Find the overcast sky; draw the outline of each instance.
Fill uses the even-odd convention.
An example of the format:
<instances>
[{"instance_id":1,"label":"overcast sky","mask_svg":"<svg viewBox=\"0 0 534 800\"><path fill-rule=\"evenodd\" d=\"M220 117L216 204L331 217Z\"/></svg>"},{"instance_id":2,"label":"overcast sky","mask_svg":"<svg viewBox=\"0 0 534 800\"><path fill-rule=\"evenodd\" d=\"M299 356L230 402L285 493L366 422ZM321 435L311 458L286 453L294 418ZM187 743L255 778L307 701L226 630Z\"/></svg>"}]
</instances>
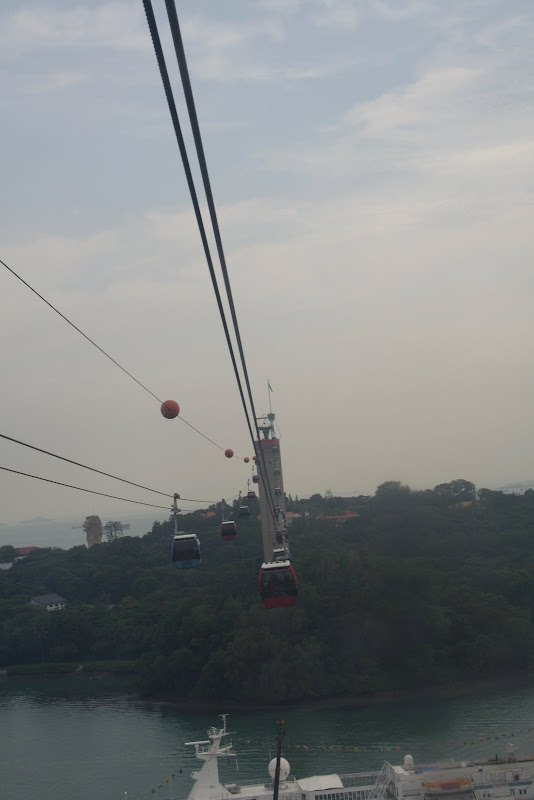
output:
<instances>
[{"instance_id":1,"label":"overcast sky","mask_svg":"<svg viewBox=\"0 0 534 800\"><path fill-rule=\"evenodd\" d=\"M280 429L286 491L292 494L372 492L379 483L394 478L419 489L461 477L486 487L533 478L533 308L534 23L532 0L178 0L177 5L257 410L268 410L267 377ZM187 421L239 455L253 455L141 2L4 1L0 7L2 125L0 257L162 399L176 398ZM163 420L157 403L2 268L0 273L2 358L1 432L161 491L210 500L235 495L251 474L241 460L229 459L181 422ZM1 472L2 520L132 511L136 508ZM166 505L166 500L2 441L1 465L121 496ZM184 129L186 117L171 47L166 48ZM154 0L162 37L170 41L163 0Z\"/></svg>"}]
</instances>

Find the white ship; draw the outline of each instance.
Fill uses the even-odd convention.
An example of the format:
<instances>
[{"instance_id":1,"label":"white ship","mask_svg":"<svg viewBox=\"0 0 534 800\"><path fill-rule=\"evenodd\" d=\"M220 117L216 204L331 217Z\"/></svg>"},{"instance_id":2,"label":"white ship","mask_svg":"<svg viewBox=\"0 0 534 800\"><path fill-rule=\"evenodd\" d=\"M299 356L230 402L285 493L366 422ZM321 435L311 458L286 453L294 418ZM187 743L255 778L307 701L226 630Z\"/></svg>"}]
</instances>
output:
<instances>
[{"instance_id":1,"label":"white ship","mask_svg":"<svg viewBox=\"0 0 534 800\"><path fill-rule=\"evenodd\" d=\"M402 765L393 765L386 761L380 771L353 773L342 775L335 773L298 779L290 774L290 765L284 757L280 759L278 800L438 800L442 797L446 800L534 800L534 756L515 756L515 747L509 743L506 756L496 756L484 761L448 761L431 764L416 764L411 755L406 755ZM199 770L192 773L194 784L187 800L265 800L273 798L276 768L276 758L268 764L269 781L243 786L236 784L221 784L218 771L218 758L228 759L236 756L226 728L226 715L222 715L223 728L209 728L207 740L185 743L195 748L196 757L204 762Z\"/></svg>"}]
</instances>

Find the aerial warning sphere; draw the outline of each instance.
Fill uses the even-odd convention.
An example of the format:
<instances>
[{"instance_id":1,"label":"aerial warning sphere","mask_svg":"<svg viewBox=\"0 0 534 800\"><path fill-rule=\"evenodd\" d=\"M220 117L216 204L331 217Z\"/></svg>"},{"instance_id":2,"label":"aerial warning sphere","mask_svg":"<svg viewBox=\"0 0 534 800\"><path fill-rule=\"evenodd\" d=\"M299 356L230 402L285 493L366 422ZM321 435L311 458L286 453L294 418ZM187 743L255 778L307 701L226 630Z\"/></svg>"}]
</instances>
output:
<instances>
[{"instance_id":1,"label":"aerial warning sphere","mask_svg":"<svg viewBox=\"0 0 534 800\"><path fill-rule=\"evenodd\" d=\"M244 463L249 463L250 460L249 457L244 457Z\"/></svg>"},{"instance_id":2,"label":"aerial warning sphere","mask_svg":"<svg viewBox=\"0 0 534 800\"><path fill-rule=\"evenodd\" d=\"M180 410L179 406L177 402L173 400L167 400L162 403L161 408L161 413L164 417L168 419L172 419L178 416Z\"/></svg>"},{"instance_id":3,"label":"aerial warning sphere","mask_svg":"<svg viewBox=\"0 0 534 800\"><path fill-rule=\"evenodd\" d=\"M225 450L225 456L228 458L232 458L234 454L234 451L231 449L229 448Z\"/></svg>"},{"instance_id":4,"label":"aerial warning sphere","mask_svg":"<svg viewBox=\"0 0 534 800\"><path fill-rule=\"evenodd\" d=\"M255 456L252 457L254 462L255 461L257 460L257 457Z\"/></svg>"}]
</instances>

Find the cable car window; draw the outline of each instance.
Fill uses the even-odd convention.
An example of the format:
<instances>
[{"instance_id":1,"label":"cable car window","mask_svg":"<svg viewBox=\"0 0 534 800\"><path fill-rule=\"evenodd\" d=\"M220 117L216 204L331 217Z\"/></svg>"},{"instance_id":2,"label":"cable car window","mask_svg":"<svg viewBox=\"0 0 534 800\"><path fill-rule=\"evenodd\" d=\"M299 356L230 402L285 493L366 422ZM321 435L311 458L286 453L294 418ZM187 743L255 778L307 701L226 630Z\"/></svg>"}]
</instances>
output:
<instances>
[{"instance_id":1,"label":"cable car window","mask_svg":"<svg viewBox=\"0 0 534 800\"><path fill-rule=\"evenodd\" d=\"M173 560L181 560L197 558L199 557L200 551L198 540L196 537L191 537L186 539L181 539L175 538L173 545Z\"/></svg>"}]
</instances>

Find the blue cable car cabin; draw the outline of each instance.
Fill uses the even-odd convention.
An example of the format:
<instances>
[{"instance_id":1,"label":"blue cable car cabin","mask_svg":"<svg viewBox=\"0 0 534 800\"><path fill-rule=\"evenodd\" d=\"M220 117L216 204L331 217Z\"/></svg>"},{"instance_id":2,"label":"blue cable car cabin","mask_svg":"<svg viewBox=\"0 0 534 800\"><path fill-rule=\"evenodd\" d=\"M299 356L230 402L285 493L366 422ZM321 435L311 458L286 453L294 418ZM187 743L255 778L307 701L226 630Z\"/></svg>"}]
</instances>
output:
<instances>
[{"instance_id":1,"label":"blue cable car cabin","mask_svg":"<svg viewBox=\"0 0 534 800\"><path fill-rule=\"evenodd\" d=\"M244 505L239 507L238 517L249 517L250 515L250 511L248 506Z\"/></svg>"},{"instance_id":2,"label":"blue cable car cabin","mask_svg":"<svg viewBox=\"0 0 534 800\"><path fill-rule=\"evenodd\" d=\"M269 609L274 608L292 606L296 604L298 582L293 568L290 561L282 561L262 564L259 577L259 584L260 594L264 607Z\"/></svg>"},{"instance_id":3,"label":"blue cable car cabin","mask_svg":"<svg viewBox=\"0 0 534 800\"><path fill-rule=\"evenodd\" d=\"M252 477L252 482L256 484L259 483L259 476L256 474L255 473Z\"/></svg>"},{"instance_id":4,"label":"blue cable car cabin","mask_svg":"<svg viewBox=\"0 0 534 800\"><path fill-rule=\"evenodd\" d=\"M226 541L235 540L237 535L237 524L233 521L223 521L221 525L221 535L222 539Z\"/></svg>"},{"instance_id":5,"label":"blue cable car cabin","mask_svg":"<svg viewBox=\"0 0 534 800\"><path fill-rule=\"evenodd\" d=\"M200 566L201 560L201 555L200 542L197 536L193 533L186 533L180 532L172 538L171 553L172 560L176 568L181 569L186 569Z\"/></svg>"},{"instance_id":6,"label":"blue cable car cabin","mask_svg":"<svg viewBox=\"0 0 534 800\"><path fill-rule=\"evenodd\" d=\"M252 499L252 500L256 499L256 495L255 491L251 490L250 489L247 493L247 499Z\"/></svg>"}]
</instances>

